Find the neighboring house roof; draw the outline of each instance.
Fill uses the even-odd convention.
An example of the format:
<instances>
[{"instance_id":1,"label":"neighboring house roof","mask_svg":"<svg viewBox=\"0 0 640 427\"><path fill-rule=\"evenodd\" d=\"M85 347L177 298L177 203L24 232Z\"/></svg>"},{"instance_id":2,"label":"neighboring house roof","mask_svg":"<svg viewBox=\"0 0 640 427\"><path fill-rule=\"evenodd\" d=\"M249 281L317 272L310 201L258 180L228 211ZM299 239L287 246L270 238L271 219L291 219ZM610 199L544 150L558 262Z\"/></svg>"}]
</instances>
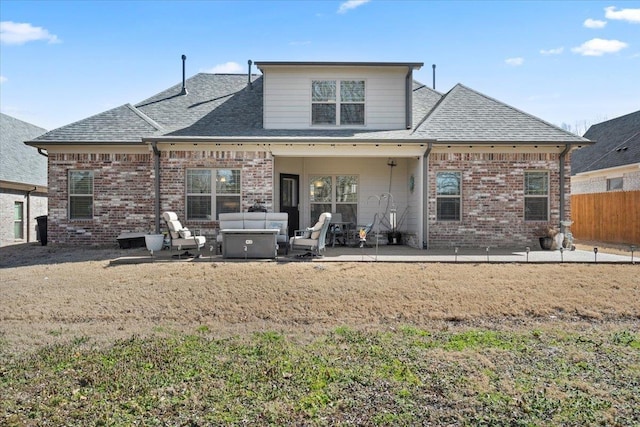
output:
<instances>
[{"instance_id":1,"label":"neighboring house roof","mask_svg":"<svg viewBox=\"0 0 640 427\"><path fill-rule=\"evenodd\" d=\"M469 88L458 83L447 93L443 96L440 102L418 127L414 135L443 142L546 142L571 143L588 142L587 140Z\"/></svg>"},{"instance_id":2,"label":"neighboring house roof","mask_svg":"<svg viewBox=\"0 0 640 427\"><path fill-rule=\"evenodd\" d=\"M47 186L47 158L39 153L35 148L25 145L24 141L31 140L46 132L45 129L4 114L0 113L0 181L41 186Z\"/></svg>"},{"instance_id":3,"label":"neighboring house roof","mask_svg":"<svg viewBox=\"0 0 640 427\"><path fill-rule=\"evenodd\" d=\"M633 164L640 163L640 110L629 114L591 126L584 135L584 137L596 142L594 145L580 149L572 153L571 163L572 175L592 171Z\"/></svg>"},{"instance_id":4,"label":"neighboring house roof","mask_svg":"<svg viewBox=\"0 0 640 427\"><path fill-rule=\"evenodd\" d=\"M251 86L246 75L200 73L186 80L187 96L181 95L182 85L178 84L133 106L128 104L52 131L29 143L37 146L46 143L139 143L156 139L171 140L258 140L295 142L300 139L309 140L419 141L470 142L503 142L588 143L589 141L458 84L445 95L414 81L412 102L413 129L382 130L352 129L263 129L263 76L251 75Z\"/></svg>"}]
</instances>

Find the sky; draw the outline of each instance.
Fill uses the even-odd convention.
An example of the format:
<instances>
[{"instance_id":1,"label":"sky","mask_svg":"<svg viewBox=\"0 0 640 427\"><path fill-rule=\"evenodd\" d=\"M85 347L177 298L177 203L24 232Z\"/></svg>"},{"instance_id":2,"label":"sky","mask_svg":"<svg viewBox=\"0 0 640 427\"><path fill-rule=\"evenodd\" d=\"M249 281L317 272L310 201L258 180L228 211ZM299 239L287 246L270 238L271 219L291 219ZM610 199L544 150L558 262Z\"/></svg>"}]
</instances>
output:
<instances>
[{"instance_id":1,"label":"sky","mask_svg":"<svg viewBox=\"0 0 640 427\"><path fill-rule=\"evenodd\" d=\"M392 1L386 0L312 1L152 1L56 1L0 0L0 109L3 113L50 130L127 103L135 104L178 83L182 80L182 54L186 55L186 77L202 72L247 73L247 61L323 61L424 62L413 78L431 87L433 82L432 64L436 64L436 90L445 93L459 83L558 126L583 134L587 126L640 110L640 1Z\"/></svg>"}]
</instances>

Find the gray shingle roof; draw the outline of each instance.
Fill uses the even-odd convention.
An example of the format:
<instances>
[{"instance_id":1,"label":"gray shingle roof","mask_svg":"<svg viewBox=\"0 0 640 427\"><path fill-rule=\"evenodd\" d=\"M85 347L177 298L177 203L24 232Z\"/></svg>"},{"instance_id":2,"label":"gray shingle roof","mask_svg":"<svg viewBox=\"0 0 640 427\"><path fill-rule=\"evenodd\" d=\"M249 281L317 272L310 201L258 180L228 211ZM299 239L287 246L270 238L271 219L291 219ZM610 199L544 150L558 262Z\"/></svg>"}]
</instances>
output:
<instances>
[{"instance_id":1,"label":"gray shingle roof","mask_svg":"<svg viewBox=\"0 0 640 427\"><path fill-rule=\"evenodd\" d=\"M579 173L631 164L640 163L640 110L629 114L591 126L583 136L595 142L594 145L580 149L572 153L571 161L572 175Z\"/></svg>"},{"instance_id":2,"label":"gray shingle roof","mask_svg":"<svg viewBox=\"0 0 640 427\"><path fill-rule=\"evenodd\" d=\"M30 140L46 132L43 128L36 126L4 114L0 113L0 180L42 186L47 186L47 158L39 154L36 148L25 145L24 141Z\"/></svg>"},{"instance_id":3,"label":"gray shingle roof","mask_svg":"<svg viewBox=\"0 0 640 427\"><path fill-rule=\"evenodd\" d=\"M140 143L141 136L150 136L158 133L161 129L159 125L129 104L121 106L51 131L34 140L40 142L82 142L86 143L107 142L119 142Z\"/></svg>"},{"instance_id":4,"label":"gray shingle roof","mask_svg":"<svg viewBox=\"0 0 640 427\"><path fill-rule=\"evenodd\" d=\"M178 84L133 106L128 104L52 131L35 140L33 145L44 142L98 142L141 143L142 139L158 137L189 139L217 138L230 140L246 138L284 140L294 142L298 139L311 140L315 139L402 140L484 141L510 141L581 142L585 140L527 114L459 85L444 95L417 82L413 86L413 127L420 126L416 131L404 129L376 131L351 129L314 129L292 130L263 129L263 76L252 76L252 86L248 87L247 74L236 75L200 73L186 80L187 96L180 95L182 86Z\"/></svg>"},{"instance_id":5,"label":"gray shingle roof","mask_svg":"<svg viewBox=\"0 0 640 427\"><path fill-rule=\"evenodd\" d=\"M445 142L546 142L569 143L589 142L584 139L571 133L462 85L458 84L442 97L440 102L419 126L414 135Z\"/></svg>"}]
</instances>

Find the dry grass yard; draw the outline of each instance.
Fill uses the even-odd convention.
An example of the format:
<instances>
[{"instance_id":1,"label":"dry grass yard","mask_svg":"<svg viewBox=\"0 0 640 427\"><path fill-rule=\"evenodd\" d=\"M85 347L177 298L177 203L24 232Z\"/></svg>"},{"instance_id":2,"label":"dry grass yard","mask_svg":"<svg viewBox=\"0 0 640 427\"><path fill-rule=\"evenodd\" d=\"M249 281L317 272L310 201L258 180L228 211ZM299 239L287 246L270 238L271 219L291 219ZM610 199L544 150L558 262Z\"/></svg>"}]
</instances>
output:
<instances>
[{"instance_id":1,"label":"dry grass yard","mask_svg":"<svg viewBox=\"0 0 640 427\"><path fill-rule=\"evenodd\" d=\"M640 266L604 264L503 264L243 262L172 262L114 265L109 262L122 254L114 249L76 250L27 246L0 249L0 367L0 424L128 425L141 422L147 425L308 425L408 425L629 425L640 423Z\"/></svg>"},{"instance_id":2,"label":"dry grass yard","mask_svg":"<svg viewBox=\"0 0 640 427\"><path fill-rule=\"evenodd\" d=\"M122 251L93 249L77 250L33 246L14 250L12 254L4 247L1 275L0 336L11 349L21 350L86 337L92 342L107 343L134 335L143 336L174 331L191 331L205 324L217 337L268 330L280 331L287 334L316 335L341 325L367 329L384 329L404 324L427 326L436 321L505 325L524 322L590 321L600 322L637 321L640 317L640 290L639 267L631 265L569 265L394 263L275 263L271 262L187 263L173 262L110 266L109 260L122 255ZM28 258L32 265L18 266ZM37 252L40 256L28 257L29 252Z\"/></svg>"}]
</instances>

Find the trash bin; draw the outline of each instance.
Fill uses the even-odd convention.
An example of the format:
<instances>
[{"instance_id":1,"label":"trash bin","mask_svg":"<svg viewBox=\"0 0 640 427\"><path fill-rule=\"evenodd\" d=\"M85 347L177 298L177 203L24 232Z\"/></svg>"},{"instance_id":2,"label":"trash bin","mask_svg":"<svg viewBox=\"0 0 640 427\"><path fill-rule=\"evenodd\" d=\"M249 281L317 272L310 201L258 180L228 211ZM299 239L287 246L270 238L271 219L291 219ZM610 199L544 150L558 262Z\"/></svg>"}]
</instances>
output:
<instances>
[{"instance_id":1,"label":"trash bin","mask_svg":"<svg viewBox=\"0 0 640 427\"><path fill-rule=\"evenodd\" d=\"M43 215L35 218L37 222L39 238L42 246L48 245L47 244L47 215Z\"/></svg>"}]
</instances>

